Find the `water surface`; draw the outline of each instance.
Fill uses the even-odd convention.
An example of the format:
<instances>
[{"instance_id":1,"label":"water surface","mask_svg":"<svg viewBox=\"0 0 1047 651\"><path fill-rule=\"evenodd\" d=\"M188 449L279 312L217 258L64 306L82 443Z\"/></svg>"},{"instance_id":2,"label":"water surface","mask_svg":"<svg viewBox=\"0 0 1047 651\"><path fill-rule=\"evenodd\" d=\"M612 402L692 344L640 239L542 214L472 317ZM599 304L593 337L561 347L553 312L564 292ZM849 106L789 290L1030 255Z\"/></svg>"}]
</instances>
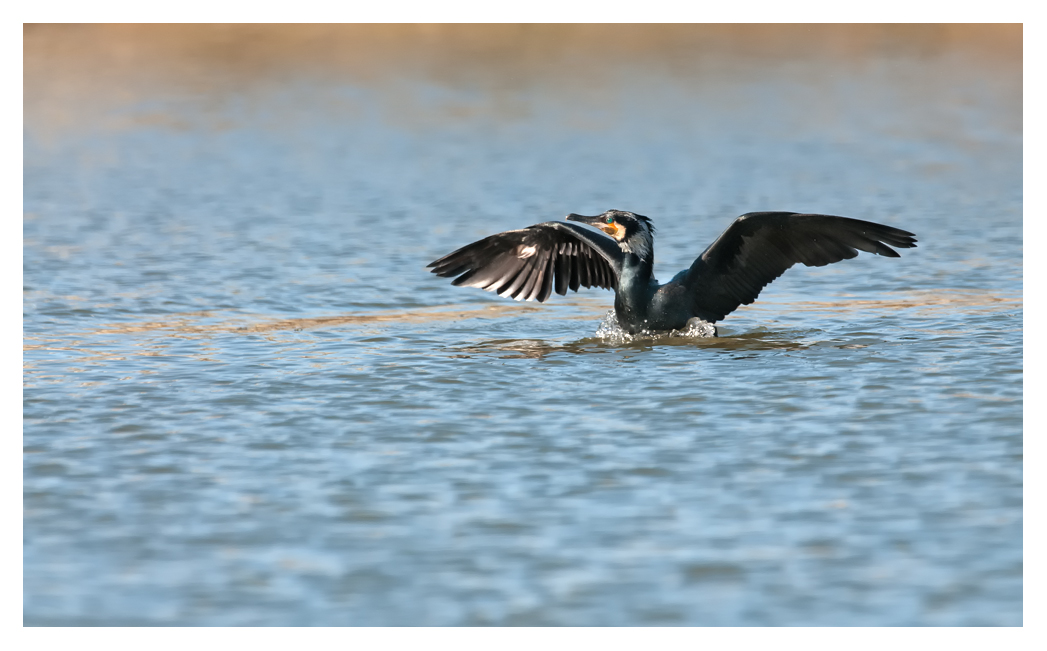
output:
<instances>
[{"instance_id":1,"label":"water surface","mask_svg":"<svg viewBox=\"0 0 1047 651\"><path fill-rule=\"evenodd\" d=\"M874 53L856 57L715 58L497 75L501 62L448 77L421 70L249 76L241 85L127 85L125 93L87 92L60 110L27 81L24 158L24 483L23 612L26 625L1022 625L1022 146L1020 66L974 65L956 54ZM597 289L537 304L519 303L431 276L424 265L466 243L498 231L613 207L649 215L657 226L656 275L666 282L743 212L768 209L824 212L887 223L916 233L920 244L893 260L866 254L824 269L794 268L720 324L721 338L610 341L595 334L614 297Z\"/></svg>"}]
</instances>

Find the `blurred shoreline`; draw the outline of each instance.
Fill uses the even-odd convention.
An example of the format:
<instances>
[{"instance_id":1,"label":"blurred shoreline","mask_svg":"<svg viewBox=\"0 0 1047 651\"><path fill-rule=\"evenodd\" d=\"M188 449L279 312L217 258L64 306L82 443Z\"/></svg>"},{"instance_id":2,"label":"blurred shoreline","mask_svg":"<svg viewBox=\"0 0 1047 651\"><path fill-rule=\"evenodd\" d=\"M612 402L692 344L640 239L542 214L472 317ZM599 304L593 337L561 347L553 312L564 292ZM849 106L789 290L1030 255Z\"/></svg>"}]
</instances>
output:
<instances>
[{"instance_id":1,"label":"blurred shoreline","mask_svg":"<svg viewBox=\"0 0 1047 651\"><path fill-rule=\"evenodd\" d=\"M455 69L499 68L516 72L528 70L552 73L564 69L641 63L656 66L700 65L708 58L753 60L809 57L857 61L882 56L931 57L962 55L972 62L1011 67L1022 61L1023 29L1022 24L787 24L644 24L638 25L476 24L210 25L23 25L24 73L27 89L72 75L100 80L135 77L144 70L169 82L239 77L264 77L297 70L365 77L387 73L390 68L453 77Z\"/></svg>"},{"instance_id":2,"label":"blurred shoreline","mask_svg":"<svg viewBox=\"0 0 1047 651\"><path fill-rule=\"evenodd\" d=\"M148 101L167 98L222 98L309 81L316 87L351 85L387 88L403 80L422 80L444 87L499 93L555 89L576 95L579 89L615 89L624 77L640 79L655 75L704 83L742 78L754 71L783 71L794 61L814 69L850 67L857 71L887 61L937 61L960 75L1003 82L1006 94L1021 98L1023 25L1019 24L711 24L568 24L357 24L321 25L40 24L23 26L23 127L52 129L77 125L101 126L116 111Z\"/></svg>"}]
</instances>

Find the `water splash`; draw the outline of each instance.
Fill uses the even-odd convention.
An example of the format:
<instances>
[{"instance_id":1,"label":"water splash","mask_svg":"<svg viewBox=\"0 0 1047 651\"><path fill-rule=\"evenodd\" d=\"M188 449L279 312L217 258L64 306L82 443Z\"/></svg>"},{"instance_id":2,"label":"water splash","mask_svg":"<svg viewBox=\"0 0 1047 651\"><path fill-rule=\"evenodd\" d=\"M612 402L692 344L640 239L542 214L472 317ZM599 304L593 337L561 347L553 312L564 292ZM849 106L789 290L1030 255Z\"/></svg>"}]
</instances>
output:
<instances>
[{"instance_id":1,"label":"water splash","mask_svg":"<svg viewBox=\"0 0 1047 651\"><path fill-rule=\"evenodd\" d=\"M594 335L598 338L603 339L611 343L626 343L640 340L670 337L704 338L717 336L717 331L714 325L696 318L689 320L685 328L678 330L652 332L644 330L636 334L630 334L623 330L618 321L614 309L608 311Z\"/></svg>"}]
</instances>

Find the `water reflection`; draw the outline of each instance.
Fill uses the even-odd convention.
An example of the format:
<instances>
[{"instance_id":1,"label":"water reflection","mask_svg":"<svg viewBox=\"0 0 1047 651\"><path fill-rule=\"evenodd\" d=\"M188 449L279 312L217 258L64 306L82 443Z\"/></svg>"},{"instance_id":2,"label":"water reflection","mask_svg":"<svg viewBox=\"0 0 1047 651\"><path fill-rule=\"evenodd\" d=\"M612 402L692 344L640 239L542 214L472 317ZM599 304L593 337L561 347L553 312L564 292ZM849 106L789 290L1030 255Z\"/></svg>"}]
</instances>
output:
<instances>
[{"instance_id":1,"label":"water reflection","mask_svg":"<svg viewBox=\"0 0 1047 651\"><path fill-rule=\"evenodd\" d=\"M790 335L794 336L799 333L767 331L757 331L734 336L723 336L715 338L704 337L666 336L650 337L622 342L610 342L600 337L588 337L572 342L561 344L538 340L525 339L487 340L464 346L448 348L454 357L475 357L492 356L506 359L519 358L545 358L561 353L576 355L583 354L617 354L627 351L648 351L664 347L691 347L703 349L730 351L800 350L811 344L803 342L789 340ZM801 334L806 337L813 333L808 331Z\"/></svg>"},{"instance_id":2,"label":"water reflection","mask_svg":"<svg viewBox=\"0 0 1047 651\"><path fill-rule=\"evenodd\" d=\"M479 330L475 341L446 348L455 356L492 355L539 358L555 354L602 354L619 350L650 350L661 347L687 347L712 350L798 350L813 345L833 344L820 340L825 333L808 327L779 330L759 325L760 321L774 320L777 314L812 322L836 321L843 325L854 319L903 313L928 322L963 311L972 318L987 314L1007 314L1020 307L1021 298L974 290L944 290L936 292L918 291L883 299L789 302L765 300L741 308L748 327L732 326L735 316L718 325L719 337L668 335L617 338L600 335L598 302L559 301L554 307L504 301L479 305L460 305L434 309L390 311L368 314L348 314L287 319L259 316L230 318L215 310L171 314L160 320L131 320L102 326L97 330L66 334L60 337L25 335L22 351L34 359L48 351L62 354L67 364L80 365L125 361L129 356L160 357L170 355L179 342L201 344L178 354L200 361L220 361L220 349L207 344L221 335L260 335L273 342L285 341L273 335L326 331L337 332L379 326L428 325L438 330L462 323L499 323L564 321L551 339L485 339ZM836 345L860 349L897 333L844 328L840 333L847 341ZM913 332L942 335L959 335L963 330L909 326ZM582 333L595 327L599 333L565 343L556 341L573 332ZM36 375L40 363L27 359L24 366L27 377ZM152 335L148 340L123 338L131 335ZM383 340L363 338L364 343Z\"/></svg>"},{"instance_id":3,"label":"water reflection","mask_svg":"<svg viewBox=\"0 0 1047 651\"><path fill-rule=\"evenodd\" d=\"M379 323L415 324L449 322L466 319L491 319L512 318L530 315L544 319L575 320L590 320L599 315L607 316L597 300L581 301L557 297L551 305L500 300L479 305L451 305L417 310L392 310L368 314L347 314L298 318L277 318L258 315L231 318L213 310L166 314L162 320L138 320L131 317L125 322L108 324L97 330L81 333L86 336L115 335L158 331L170 333L193 334L228 332L255 333L336 328ZM906 292L894 292L895 296L877 299L858 299L781 301L771 297L762 297L754 304L740 307L738 312L718 325L719 329L732 330L731 323L741 315L750 315L753 319L772 318L776 314L810 315L810 319L831 318L847 321L856 315L895 314L901 311L918 318L930 318L960 311L973 314L1007 313L1021 308L1023 298L987 290L955 289L942 288L937 290L918 290ZM686 340L703 337L679 337ZM84 300L66 296L67 300ZM27 336L27 341L39 339Z\"/></svg>"}]
</instances>

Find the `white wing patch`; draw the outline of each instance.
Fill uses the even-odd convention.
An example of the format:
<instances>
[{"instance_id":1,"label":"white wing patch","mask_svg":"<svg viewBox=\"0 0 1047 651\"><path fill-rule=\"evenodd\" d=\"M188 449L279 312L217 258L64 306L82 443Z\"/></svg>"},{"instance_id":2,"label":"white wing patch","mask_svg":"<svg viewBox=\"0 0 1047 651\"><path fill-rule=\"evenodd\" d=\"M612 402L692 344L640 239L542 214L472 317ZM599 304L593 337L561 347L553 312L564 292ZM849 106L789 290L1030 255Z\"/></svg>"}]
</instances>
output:
<instances>
[{"instance_id":1,"label":"white wing patch","mask_svg":"<svg viewBox=\"0 0 1047 651\"><path fill-rule=\"evenodd\" d=\"M517 253L517 257L521 259L528 258L536 254L537 250L536 246L530 245L531 246L522 247L518 248Z\"/></svg>"}]
</instances>

